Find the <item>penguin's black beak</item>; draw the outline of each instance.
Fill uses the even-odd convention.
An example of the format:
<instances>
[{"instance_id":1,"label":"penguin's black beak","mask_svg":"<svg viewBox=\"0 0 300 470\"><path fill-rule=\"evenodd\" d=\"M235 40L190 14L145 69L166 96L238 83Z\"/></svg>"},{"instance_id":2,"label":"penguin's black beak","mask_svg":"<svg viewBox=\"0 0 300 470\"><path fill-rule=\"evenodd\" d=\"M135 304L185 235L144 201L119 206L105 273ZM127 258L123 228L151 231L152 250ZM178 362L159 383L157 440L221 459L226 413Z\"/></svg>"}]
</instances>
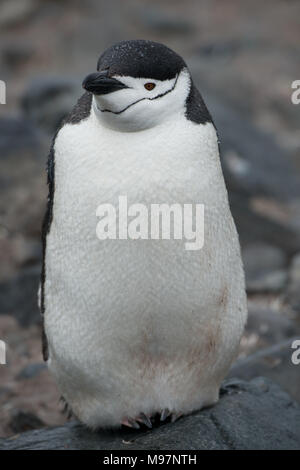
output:
<instances>
[{"instance_id":1,"label":"penguin's black beak","mask_svg":"<svg viewBox=\"0 0 300 470\"><path fill-rule=\"evenodd\" d=\"M96 95L101 95L110 93L121 89L128 88L128 87L116 79L108 77L106 71L102 72L98 72L89 74L84 80L82 84L83 88L88 91Z\"/></svg>"}]
</instances>

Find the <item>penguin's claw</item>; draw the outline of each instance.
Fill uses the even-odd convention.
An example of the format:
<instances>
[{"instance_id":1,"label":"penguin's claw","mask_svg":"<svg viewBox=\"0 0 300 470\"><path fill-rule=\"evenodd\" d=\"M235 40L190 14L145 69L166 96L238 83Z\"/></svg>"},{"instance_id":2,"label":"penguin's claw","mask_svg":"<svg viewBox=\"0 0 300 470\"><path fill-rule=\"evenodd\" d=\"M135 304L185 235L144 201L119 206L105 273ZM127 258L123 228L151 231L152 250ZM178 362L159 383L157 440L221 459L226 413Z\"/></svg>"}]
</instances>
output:
<instances>
[{"instance_id":1,"label":"penguin's claw","mask_svg":"<svg viewBox=\"0 0 300 470\"><path fill-rule=\"evenodd\" d=\"M139 425L135 420L131 419L125 419L123 420L122 420L121 424L124 426L131 427L129 428L139 429L140 427Z\"/></svg>"},{"instance_id":2,"label":"penguin's claw","mask_svg":"<svg viewBox=\"0 0 300 470\"><path fill-rule=\"evenodd\" d=\"M173 423L179 419L181 416L182 418L182 413L172 413L171 418L171 423Z\"/></svg>"},{"instance_id":3,"label":"penguin's claw","mask_svg":"<svg viewBox=\"0 0 300 470\"><path fill-rule=\"evenodd\" d=\"M148 429L152 429L154 422L154 425L158 424L157 419L162 423L167 420L173 423L183 416L183 414L179 412L171 412L168 408L164 408L158 413L154 415L150 416L144 413L140 413L135 419L130 418L126 418L121 421L121 425L135 429L140 429L144 424Z\"/></svg>"},{"instance_id":4,"label":"penguin's claw","mask_svg":"<svg viewBox=\"0 0 300 470\"><path fill-rule=\"evenodd\" d=\"M166 420L170 415L170 412L168 408L166 408L161 411L160 420L162 422Z\"/></svg>"},{"instance_id":5,"label":"penguin's claw","mask_svg":"<svg viewBox=\"0 0 300 470\"><path fill-rule=\"evenodd\" d=\"M150 417L143 413L141 413L137 419L136 417L136 421L137 421L144 424L144 425L150 429L152 428L152 423Z\"/></svg>"},{"instance_id":6,"label":"penguin's claw","mask_svg":"<svg viewBox=\"0 0 300 470\"><path fill-rule=\"evenodd\" d=\"M122 425L125 426L136 429L140 429L140 424L145 426L149 429L153 428L152 427L152 424L151 417L147 415L144 413L140 413L135 419L129 418L123 419L121 422Z\"/></svg>"}]
</instances>

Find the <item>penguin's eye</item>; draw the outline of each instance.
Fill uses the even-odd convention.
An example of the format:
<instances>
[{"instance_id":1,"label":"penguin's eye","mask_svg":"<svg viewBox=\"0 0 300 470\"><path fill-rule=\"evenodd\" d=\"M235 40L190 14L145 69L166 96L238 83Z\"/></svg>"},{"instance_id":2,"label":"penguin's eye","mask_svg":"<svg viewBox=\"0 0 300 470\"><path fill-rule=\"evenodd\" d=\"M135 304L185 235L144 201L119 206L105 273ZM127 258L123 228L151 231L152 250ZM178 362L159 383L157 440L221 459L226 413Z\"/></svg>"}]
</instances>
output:
<instances>
[{"instance_id":1,"label":"penguin's eye","mask_svg":"<svg viewBox=\"0 0 300 470\"><path fill-rule=\"evenodd\" d=\"M144 86L146 90L150 91L154 89L156 85L154 84L156 83L148 82L150 83L146 83Z\"/></svg>"}]
</instances>

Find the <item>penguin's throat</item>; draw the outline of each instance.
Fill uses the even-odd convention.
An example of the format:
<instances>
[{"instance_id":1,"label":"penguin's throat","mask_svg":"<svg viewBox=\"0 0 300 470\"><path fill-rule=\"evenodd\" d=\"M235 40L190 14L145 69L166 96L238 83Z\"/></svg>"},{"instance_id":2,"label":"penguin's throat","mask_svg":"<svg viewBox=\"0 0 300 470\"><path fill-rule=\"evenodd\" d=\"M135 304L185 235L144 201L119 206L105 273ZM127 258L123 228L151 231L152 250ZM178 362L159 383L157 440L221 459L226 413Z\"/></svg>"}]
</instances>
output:
<instances>
[{"instance_id":1,"label":"penguin's throat","mask_svg":"<svg viewBox=\"0 0 300 470\"><path fill-rule=\"evenodd\" d=\"M102 125L110 129L122 132L137 132L155 127L162 123L163 117L154 115L145 116L140 107L139 108L139 103L145 100L139 100L128 105L118 111L112 109L114 107L105 106L98 97L94 97L93 102L93 111L96 118L100 123Z\"/></svg>"}]
</instances>

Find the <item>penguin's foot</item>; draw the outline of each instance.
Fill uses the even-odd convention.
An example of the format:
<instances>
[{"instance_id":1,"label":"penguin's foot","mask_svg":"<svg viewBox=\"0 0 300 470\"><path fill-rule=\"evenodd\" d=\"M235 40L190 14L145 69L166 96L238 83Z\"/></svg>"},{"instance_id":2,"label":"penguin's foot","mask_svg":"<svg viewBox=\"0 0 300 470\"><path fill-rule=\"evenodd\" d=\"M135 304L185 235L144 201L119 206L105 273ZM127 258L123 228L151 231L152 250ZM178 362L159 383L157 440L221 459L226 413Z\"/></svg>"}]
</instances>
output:
<instances>
[{"instance_id":1,"label":"penguin's foot","mask_svg":"<svg viewBox=\"0 0 300 470\"><path fill-rule=\"evenodd\" d=\"M173 423L179 419L179 418L183 416L183 414L181 413L172 413L171 416L171 423Z\"/></svg>"},{"instance_id":2,"label":"penguin's foot","mask_svg":"<svg viewBox=\"0 0 300 470\"><path fill-rule=\"evenodd\" d=\"M144 414L146 413L142 413L134 419L130 418L123 419L121 423L124 426L129 427L135 429L139 429L143 426L145 426L149 429L153 428L153 424L157 421L161 423L167 421L173 423L179 419L184 414L177 412L172 412L166 408L157 413L156 412L153 416Z\"/></svg>"},{"instance_id":3,"label":"penguin's foot","mask_svg":"<svg viewBox=\"0 0 300 470\"><path fill-rule=\"evenodd\" d=\"M151 417L143 413L141 413L139 417L136 420L140 423L144 424L147 428L151 429L152 428L152 424Z\"/></svg>"},{"instance_id":4,"label":"penguin's foot","mask_svg":"<svg viewBox=\"0 0 300 470\"><path fill-rule=\"evenodd\" d=\"M121 425L135 429L139 429L140 427L140 426L136 420L128 418L129 419L124 419L121 421Z\"/></svg>"},{"instance_id":5,"label":"penguin's foot","mask_svg":"<svg viewBox=\"0 0 300 470\"><path fill-rule=\"evenodd\" d=\"M62 414L65 414L68 420L72 418L74 415L70 406L67 402L65 398L62 395L59 400L62 403L63 407L61 411Z\"/></svg>"},{"instance_id":6,"label":"penguin's foot","mask_svg":"<svg viewBox=\"0 0 300 470\"><path fill-rule=\"evenodd\" d=\"M160 417L160 421L163 422L167 420L168 420L172 423L173 423L179 419L183 414L178 412L174 412L168 411L170 410L166 408L161 411Z\"/></svg>"},{"instance_id":7,"label":"penguin's foot","mask_svg":"<svg viewBox=\"0 0 300 470\"><path fill-rule=\"evenodd\" d=\"M142 413L134 419L129 418L122 420L121 424L128 427L136 429L140 429L140 425L144 425L148 428L151 429L152 427L151 417L143 413Z\"/></svg>"},{"instance_id":8,"label":"penguin's foot","mask_svg":"<svg viewBox=\"0 0 300 470\"><path fill-rule=\"evenodd\" d=\"M160 421L163 422L169 417L170 417L171 413L168 408L166 408L162 410L160 414Z\"/></svg>"}]
</instances>

